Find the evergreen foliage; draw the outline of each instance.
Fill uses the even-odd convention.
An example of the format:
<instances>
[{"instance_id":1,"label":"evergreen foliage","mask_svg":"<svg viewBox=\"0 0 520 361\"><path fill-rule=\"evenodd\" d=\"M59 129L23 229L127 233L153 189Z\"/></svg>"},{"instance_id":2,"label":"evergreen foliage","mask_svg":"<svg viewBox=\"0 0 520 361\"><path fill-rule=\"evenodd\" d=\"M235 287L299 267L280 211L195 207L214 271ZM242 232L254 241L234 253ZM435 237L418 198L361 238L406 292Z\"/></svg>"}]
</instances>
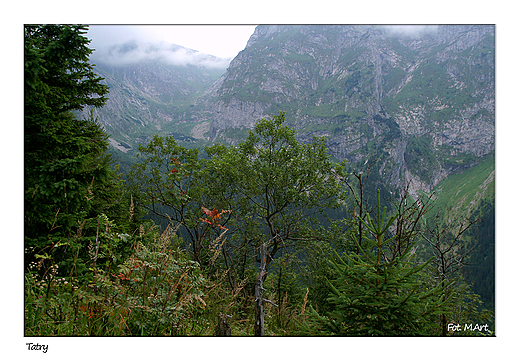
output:
<instances>
[{"instance_id":1,"label":"evergreen foliage","mask_svg":"<svg viewBox=\"0 0 520 361\"><path fill-rule=\"evenodd\" d=\"M382 336L423 335L431 335L435 315L442 311L446 301L442 299L443 286L434 287L430 285L423 270L431 260L418 264L411 244L399 255L386 263L383 258L391 242L395 241L397 235L384 239L385 234L398 218L397 213L386 219L386 208L381 210L378 197L378 207L375 220L367 214L367 221L361 220L369 236L364 236L365 243L362 247L355 236L351 238L358 248L359 253L347 254L341 257L336 253L329 261L335 272L335 277L329 281L330 291L327 301L332 305L331 310L322 316L311 307L310 331L330 335Z\"/></svg>"},{"instance_id":2,"label":"evergreen foliage","mask_svg":"<svg viewBox=\"0 0 520 361\"><path fill-rule=\"evenodd\" d=\"M84 34L86 26L26 26L25 37L25 336L70 335L167 335L214 335L218 325L226 325L222 335L453 335L446 327L448 322L492 322L493 317L466 281L482 275L473 270L468 276L461 271L467 258L489 267L492 262L494 204L484 204L482 233L464 233L472 222L457 227L445 222L432 226L423 220L431 199L410 200L406 188L397 202L382 199L387 193L377 190L380 179L369 181L370 168L381 166L376 158L365 174L345 173L346 164L332 162L323 139L314 138L307 143L297 142L295 130L286 125L283 111L269 119L260 119L246 139L235 146L217 144L205 148L205 153L181 146L173 136L154 136L148 144L139 147L138 161L133 165L126 184L115 171L107 151L107 135L92 114L80 120L72 111L104 105L107 89L86 61L91 52ZM397 129L394 120L380 116L377 120L388 127L395 138ZM142 219L153 215L163 218L163 233L153 221ZM474 247L490 254L485 259L470 255ZM416 159L424 156L421 150L426 141L415 147ZM492 282L481 285L492 296ZM477 239L472 242L464 238L467 234ZM352 175L359 187L354 189ZM369 207L375 197L375 209Z\"/></svg>"},{"instance_id":3,"label":"evergreen foliage","mask_svg":"<svg viewBox=\"0 0 520 361\"><path fill-rule=\"evenodd\" d=\"M103 213L119 213L118 208L124 200L121 195L120 184L111 168L111 158L106 154L108 136L92 115L86 119L80 119L72 112L88 106L101 107L106 100L107 87L99 83L102 79L96 76L87 60L92 51L87 46L89 41L84 35L86 26L31 25L25 27L24 149L25 153L25 244L36 253L43 248L48 254L73 250L79 252L78 257L84 260L86 256L85 245L74 244L74 230L81 224L80 229L84 232L95 229L97 215ZM67 263L67 267L71 266L73 257L69 256ZM57 249L56 244L64 244L68 246Z\"/></svg>"},{"instance_id":4,"label":"evergreen foliage","mask_svg":"<svg viewBox=\"0 0 520 361\"><path fill-rule=\"evenodd\" d=\"M465 276L468 282L472 284L472 291L480 295L485 306L489 309L494 309L495 299L494 293L495 287L495 204L494 199L491 201L484 201L479 210L474 213L480 213L480 220L478 226L470 230L470 234L473 238L475 243L475 251L470 255L469 262L469 267L466 269Z\"/></svg>"}]
</instances>

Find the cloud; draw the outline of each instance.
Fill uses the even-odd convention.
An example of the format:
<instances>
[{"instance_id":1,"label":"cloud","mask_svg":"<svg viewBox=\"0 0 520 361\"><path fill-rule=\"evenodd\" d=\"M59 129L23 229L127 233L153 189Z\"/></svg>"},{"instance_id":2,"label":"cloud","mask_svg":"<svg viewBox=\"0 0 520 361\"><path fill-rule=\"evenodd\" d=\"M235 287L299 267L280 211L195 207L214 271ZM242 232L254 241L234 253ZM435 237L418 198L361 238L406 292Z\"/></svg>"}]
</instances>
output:
<instances>
[{"instance_id":1,"label":"cloud","mask_svg":"<svg viewBox=\"0 0 520 361\"><path fill-rule=\"evenodd\" d=\"M386 25L382 27L387 33L395 35L400 35L410 37L419 37L428 34L436 33L438 29L438 25Z\"/></svg>"},{"instance_id":2,"label":"cloud","mask_svg":"<svg viewBox=\"0 0 520 361\"><path fill-rule=\"evenodd\" d=\"M223 58L234 58L240 51L244 49L250 36L254 33L255 26L223 25L150 25L148 26L138 26L139 30L151 38L158 40L176 44L208 54Z\"/></svg>"},{"instance_id":3,"label":"cloud","mask_svg":"<svg viewBox=\"0 0 520 361\"><path fill-rule=\"evenodd\" d=\"M92 60L113 65L120 66L137 63L145 61L161 61L168 64L179 65L188 65L188 64L206 67L212 67L223 68L228 66L231 59L225 59L219 58L177 45L164 42L146 43L139 42L135 40L131 40L124 43L111 45L106 48L101 50L96 56L92 55Z\"/></svg>"},{"instance_id":4,"label":"cloud","mask_svg":"<svg viewBox=\"0 0 520 361\"><path fill-rule=\"evenodd\" d=\"M90 59L95 63L105 63L116 66L132 64L144 61L162 61L169 64L180 65L185 65L190 64L200 66L209 67L224 68L228 66L232 58L220 58L165 41L160 41L155 39L138 27L126 26L91 26L87 35L92 41L89 47L95 50Z\"/></svg>"}]
</instances>

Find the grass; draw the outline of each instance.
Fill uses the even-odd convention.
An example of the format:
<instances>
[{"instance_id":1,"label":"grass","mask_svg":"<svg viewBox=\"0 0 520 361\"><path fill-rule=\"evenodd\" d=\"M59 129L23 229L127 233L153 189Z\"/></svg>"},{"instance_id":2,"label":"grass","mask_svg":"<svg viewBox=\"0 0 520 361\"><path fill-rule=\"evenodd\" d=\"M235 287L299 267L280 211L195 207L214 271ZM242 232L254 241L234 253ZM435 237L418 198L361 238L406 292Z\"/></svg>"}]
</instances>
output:
<instances>
[{"instance_id":1,"label":"grass","mask_svg":"<svg viewBox=\"0 0 520 361\"><path fill-rule=\"evenodd\" d=\"M494 197L495 185L495 162L494 153L486 156L479 164L460 173L451 175L442 181L435 187L434 192L436 200L430 214L436 214L440 212L448 214L456 213L466 217L470 215L472 211L476 209L482 199Z\"/></svg>"},{"instance_id":2,"label":"grass","mask_svg":"<svg viewBox=\"0 0 520 361\"><path fill-rule=\"evenodd\" d=\"M203 319L196 317L206 305L203 299L203 286L208 282L202 275L196 264L188 260L184 252L172 244L178 243L174 229L168 228L160 235L151 227L147 232L141 227L132 245L132 252L129 257L119 262L102 262L112 247L111 240L123 236L107 228L109 230L99 235L100 242L90 244L89 251L91 267L81 281L72 271L67 275L60 274L57 263L52 257L36 256L37 261L31 263L25 274L25 336L78 336L181 335L189 333L204 326ZM78 237L75 241L79 242L86 241ZM101 228L107 225L105 221Z\"/></svg>"}]
</instances>

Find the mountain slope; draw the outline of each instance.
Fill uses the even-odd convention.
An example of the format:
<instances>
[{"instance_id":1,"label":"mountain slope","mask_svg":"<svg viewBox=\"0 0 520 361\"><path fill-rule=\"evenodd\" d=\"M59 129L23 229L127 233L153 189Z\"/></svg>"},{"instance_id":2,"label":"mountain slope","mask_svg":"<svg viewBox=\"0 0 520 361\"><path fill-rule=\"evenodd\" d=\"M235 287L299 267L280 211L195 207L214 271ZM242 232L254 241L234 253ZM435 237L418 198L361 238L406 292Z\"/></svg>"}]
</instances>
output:
<instances>
[{"instance_id":1,"label":"mountain slope","mask_svg":"<svg viewBox=\"0 0 520 361\"><path fill-rule=\"evenodd\" d=\"M141 44L133 43L114 45L106 56L96 59L96 68L111 88L107 105L95 113L111 135L111 142L115 148L130 154L141 143L147 143L154 133L175 135L178 140L192 146L201 146L205 141L235 143L245 136L256 120L285 111L289 124L297 129L299 141L308 141L314 136L325 136L330 153L336 159L348 159L352 170L361 171L371 167L372 187L382 189L383 195L391 197L409 183L412 195L432 191L445 178L479 164L484 156L494 151L495 86L494 81L494 26L436 26L414 27L339 25L335 26L258 26L245 48L231 62L226 70L219 59L174 45Z\"/></svg>"},{"instance_id":2,"label":"mountain slope","mask_svg":"<svg viewBox=\"0 0 520 361\"><path fill-rule=\"evenodd\" d=\"M367 202L374 205L378 188L386 205L407 186L413 197L434 193L435 202L427 217L433 217L438 213L452 220L459 217L482 217L485 221L468 235L476 240L477 251L471 260L478 265L470 269L470 277L489 306L494 300L494 228L495 38L493 26L439 26L417 27L373 26L258 26L244 50L225 68L208 65L209 58L198 53L194 64L167 61L169 50L158 52L163 55L142 59L137 55L156 51L137 44L120 44L112 49L112 59L96 60L96 69L110 87L109 101L97 114L111 136L113 148L127 153L124 166L128 169L137 145L147 143L153 134L173 134L183 145L200 146L210 142L238 143L259 118L272 116L283 110L289 125L297 129L298 139L307 143L314 136L324 136L330 153L336 160L347 159L351 171L370 173L365 189ZM183 49L183 55L194 53Z\"/></svg>"},{"instance_id":3,"label":"mountain slope","mask_svg":"<svg viewBox=\"0 0 520 361\"><path fill-rule=\"evenodd\" d=\"M434 190L434 197L435 201L430 212L432 216L440 212L448 217L452 214L458 214L465 217L470 217L472 213L483 200L490 201L494 200L495 188L495 165L494 152L482 158L479 164L461 173L450 175L436 186Z\"/></svg>"},{"instance_id":4,"label":"mountain slope","mask_svg":"<svg viewBox=\"0 0 520 361\"><path fill-rule=\"evenodd\" d=\"M203 103L198 103L199 99L225 71L225 63L221 59L172 44L168 48L164 45L132 43L113 45L108 55L94 59L96 63L95 71L105 79L104 83L110 86L109 99L103 109L95 109L95 114L111 136L110 141L113 147L124 152L137 148L138 144L147 143L154 133L175 134L189 142L194 142L198 139L205 139L205 134L209 129L210 116Z\"/></svg>"},{"instance_id":5,"label":"mountain slope","mask_svg":"<svg viewBox=\"0 0 520 361\"><path fill-rule=\"evenodd\" d=\"M494 151L494 26L442 26L424 29L418 34L394 32L391 27L362 26L259 26L242 52L234 59L213 95L211 138L232 142L237 129L250 129L256 119L276 114L280 110L286 111L288 120L298 129L300 140L308 140L312 135L326 136L331 153L335 158L348 158L356 169L371 158L382 181L393 193L410 181L412 192L430 191L446 176L477 164L479 158Z\"/></svg>"}]
</instances>

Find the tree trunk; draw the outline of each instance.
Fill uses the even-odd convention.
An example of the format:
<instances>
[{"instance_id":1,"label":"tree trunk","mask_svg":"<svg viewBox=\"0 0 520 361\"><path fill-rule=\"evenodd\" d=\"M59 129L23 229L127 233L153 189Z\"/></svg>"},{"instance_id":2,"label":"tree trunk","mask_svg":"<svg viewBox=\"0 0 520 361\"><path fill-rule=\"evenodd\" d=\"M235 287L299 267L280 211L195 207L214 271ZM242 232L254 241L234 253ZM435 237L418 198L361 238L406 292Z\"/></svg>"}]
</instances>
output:
<instances>
[{"instance_id":1,"label":"tree trunk","mask_svg":"<svg viewBox=\"0 0 520 361\"><path fill-rule=\"evenodd\" d=\"M267 248L265 242L263 242L261 250L261 262L260 266L259 273L255 286L255 317L254 332L255 336L264 336L264 316L263 293L264 289L263 286L263 282L267 273L266 268Z\"/></svg>"},{"instance_id":2,"label":"tree trunk","mask_svg":"<svg viewBox=\"0 0 520 361\"><path fill-rule=\"evenodd\" d=\"M444 312L441 316L442 332L442 336L447 336L447 316ZM444 291L443 301L446 301L447 297L447 291L445 288ZM442 282L443 286L445 284L445 280L443 278ZM444 271L443 269L443 274L445 274Z\"/></svg>"},{"instance_id":3,"label":"tree trunk","mask_svg":"<svg viewBox=\"0 0 520 361\"><path fill-rule=\"evenodd\" d=\"M217 326L215 330L215 336L231 336L231 328L228 322L227 323L227 318L229 318L232 316L219 313L219 317Z\"/></svg>"}]
</instances>

